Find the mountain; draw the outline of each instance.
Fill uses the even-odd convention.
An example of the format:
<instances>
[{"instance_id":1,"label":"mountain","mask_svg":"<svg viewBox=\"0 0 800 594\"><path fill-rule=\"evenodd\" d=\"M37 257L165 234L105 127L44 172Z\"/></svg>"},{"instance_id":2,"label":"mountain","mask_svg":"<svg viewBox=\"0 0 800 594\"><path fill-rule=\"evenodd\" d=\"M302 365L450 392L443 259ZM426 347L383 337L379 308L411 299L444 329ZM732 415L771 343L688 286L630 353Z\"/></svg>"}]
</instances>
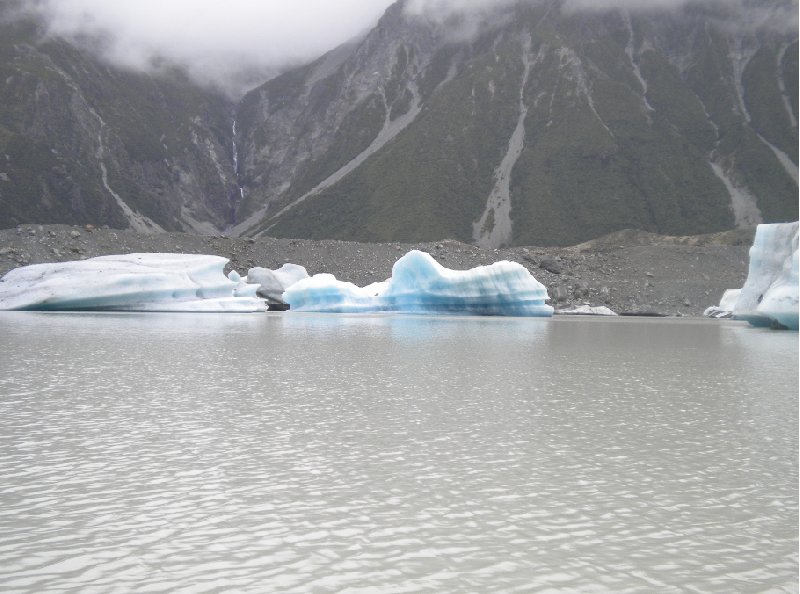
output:
<instances>
[{"instance_id":1,"label":"mountain","mask_svg":"<svg viewBox=\"0 0 800 594\"><path fill-rule=\"evenodd\" d=\"M473 22L462 14L441 21L410 14L402 1L392 6L375 29L358 44L343 47L304 68L285 73L247 95L236 113L242 128L240 170L245 197L238 210L236 231L247 234L369 240L431 240L448 237L494 246L513 244L571 244L627 227L677 235L709 232L762 222L797 219L797 30L782 32L769 17L786 9L786 4L698 2L673 11L570 11L563 1L522 3ZM748 22L757 14L763 25Z\"/></svg>"},{"instance_id":2,"label":"mountain","mask_svg":"<svg viewBox=\"0 0 800 594\"><path fill-rule=\"evenodd\" d=\"M89 223L141 229L375 241L457 239L487 246L573 244L625 228L684 235L798 219L798 50L795 0L697 1L672 10L574 10L568 0L530 0L485 13L418 14L402 0L390 7L373 31L305 66L284 72L235 101L218 91L198 86L182 70L164 65L151 74L123 70L102 60L102 39L78 45L44 35L34 20L0 20L0 228L22 223Z\"/></svg>"},{"instance_id":3,"label":"mountain","mask_svg":"<svg viewBox=\"0 0 800 594\"><path fill-rule=\"evenodd\" d=\"M153 76L115 68L63 40L43 37L40 25L31 20L0 21L0 222L4 227L20 223L90 223L145 231L178 230L213 233L233 220L237 187L232 155L232 118L235 105L225 96L197 86L176 69Z\"/></svg>"}]
</instances>

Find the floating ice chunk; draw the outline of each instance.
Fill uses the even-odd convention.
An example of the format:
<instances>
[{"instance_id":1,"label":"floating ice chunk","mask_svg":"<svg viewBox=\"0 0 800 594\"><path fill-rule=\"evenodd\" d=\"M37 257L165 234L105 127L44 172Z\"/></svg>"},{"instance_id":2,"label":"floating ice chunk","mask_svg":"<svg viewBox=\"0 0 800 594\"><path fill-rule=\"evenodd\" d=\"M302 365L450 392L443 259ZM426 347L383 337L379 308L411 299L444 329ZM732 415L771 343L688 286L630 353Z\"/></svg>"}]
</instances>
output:
<instances>
[{"instance_id":1,"label":"floating ice chunk","mask_svg":"<svg viewBox=\"0 0 800 594\"><path fill-rule=\"evenodd\" d=\"M561 309L554 312L560 315L583 315L606 316L617 316L618 314L606 306L597 306L582 305Z\"/></svg>"},{"instance_id":2,"label":"floating ice chunk","mask_svg":"<svg viewBox=\"0 0 800 594\"><path fill-rule=\"evenodd\" d=\"M283 292L298 281L309 278L307 271L303 266L288 263L276 270L272 270L265 268L251 268L248 272L247 278L249 282L258 286L258 295L264 297L271 303L284 303L282 296Z\"/></svg>"},{"instance_id":3,"label":"floating ice chunk","mask_svg":"<svg viewBox=\"0 0 800 594\"><path fill-rule=\"evenodd\" d=\"M249 285L236 274L226 279L223 270L227 260L219 256L186 254L131 254L98 257L82 261L33 265L13 270L0 279L0 310L81 310L148 311L243 312L265 311L266 307L263 300L256 297L257 285Z\"/></svg>"},{"instance_id":4,"label":"floating ice chunk","mask_svg":"<svg viewBox=\"0 0 800 594\"><path fill-rule=\"evenodd\" d=\"M548 296L545 287L534 278L527 269L518 263L503 261L465 271L446 269L427 253L413 250L396 262L393 268L391 281L382 296L394 311L422 311L472 313L484 315L508 315L551 316L554 309L544 303Z\"/></svg>"},{"instance_id":5,"label":"floating ice chunk","mask_svg":"<svg viewBox=\"0 0 800 594\"><path fill-rule=\"evenodd\" d=\"M724 293L720 301L719 305L711 306L704 311L703 316L708 317L721 319L724 318L732 318L735 305L739 298L741 291L740 289L727 289Z\"/></svg>"},{"instance_id":6,"label":"floating ice chunk","mask_svg":"<svg viewBox=\"0 0 800 594\"><path fill-rule=\"evenodd\" d=\"M546 304L547 290L521 264L504 261L466 271L451 270L442 266L429 254L415 250L408 253L395 263L390 280L361 288L336 279L331 275L318 275L296 283L284 293L283 298L295 311L338 312L376 312L380 311L520 316L552 316L553 308Z\"/></svg>"},{"instance_id":7,"label":"floating ice chunk","mask_svg":"<svg viewBox=\"0 0 800 594\"><path fill-rule=\"evenodd\" d=\"M377 288L373 285L362 288L352 283L337 280L332 274L322 273L300 281L294 284L283 293L283 300L290 305L291 311L301 311L335 313L361 313L383 311L387 310L381 299L381 294L386 287Z\"/></svg>"},{"instance_id":8,"label":"floating ice chunk","mask_svg":"<svg viewBox=\"0 0 800 594\"><path fill-rule=\"evenodd\" d=\"M745 320L756 326L773 326L777 324L794 330L798 330L798 222L782 224L763 224L758 226L753 245L750 250L750 259L748 276L733 310L735 318Z\"/></svg>"}]
</instances>

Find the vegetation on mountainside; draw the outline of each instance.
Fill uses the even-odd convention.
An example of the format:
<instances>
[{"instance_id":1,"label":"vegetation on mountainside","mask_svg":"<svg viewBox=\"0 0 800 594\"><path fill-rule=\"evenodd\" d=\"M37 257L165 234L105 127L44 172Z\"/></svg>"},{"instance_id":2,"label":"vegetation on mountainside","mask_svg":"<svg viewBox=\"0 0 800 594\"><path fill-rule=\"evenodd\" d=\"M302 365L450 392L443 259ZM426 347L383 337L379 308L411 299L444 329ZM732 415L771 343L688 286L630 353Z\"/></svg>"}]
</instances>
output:
<instances>
[{"instance_id":1,"label":"vegetation on mountainside","mask_svg":"<svg viewBox=\"0 0 800 594\"><path fill-rule=\"evenodd\" d=\"M798 110L800 106L798 104L798 94L800 90L798 83L798 66L799 54L798 41L795 41L787 46L780 65L780 72L792 111L796 121L798 118Z\"/></svg>"},{"instance_id":2,"label":"vegetation on mountainside","mask_svg":"<svg viewBox=\"0 0 800 594\"><path fill-rule=\"evenodd\" d=\"M524 94L528 108L525 147L513 171L511 190L515 244L570 244L627 227L672 234L714 232L734 226L728 191L710 167L711 156L735 163L738 178L759 196L759 204L767 221L797 211L788 201L793 189L781 167L736 114L735 93L724 38L707 35L692 42L696 60L682 73L656 48L648 48L635 56L647 89L632 72L626 46L631 40L621 21L606 20L607 32L592 38L567 38L564 31L583 36L584 23L538 28L532 55L539 55ZM479 218L514 127L522 72L518 37L511 35L482 52L471 46L473 58L463 64L455 78L432 94L417 122L349 177L280 217L269 233L285 236L420 240L445 237L471 240L473 223ZM449 50L449 58L467 50ZM635 30L638 41L647 33Z\"/></svg>"},{"instance_id":3,"label":"vegetation on mountainside","mask_svg":"<svg viewBox=\"0 0 800 594\"><path fill-rule=\"evenodd\" d=\"M743 74L744 98L754 129L772 144L785 153L797 164L798 131L797 126L793 126L786 110L779 84L780 67L776 50L771 47L761 47L749 62ZM796 79L793 86L797 86Z\"/></svg>"},{"instance_id":4,"label":"vegetation on mountainside","mask_svg":"<svg viewBox=\"0 0 800 594\"><path fill-rule=\"evenodd\" d=\"M301 196L345 165L369 147L371 143L383 127L386 115L382 97L377 94L373 94L362 101L355 109L348 113L335 133L331 148L305 164L300 171L296 181L287 194L288 200Z\"/></svg>"},{"instance_id":5,"label":"vegetation on mountainside","mask_svg":"<svg viewBox=\"0 0 800 594\"><path fill-rule=\"evenodd\" d=\"M29 20L0 24L0 76L6 83L0 87L0 173L0 219L5 226L25 221L108 224L120 228L129 224L103 180L103 166L109 187L138 212L158 222L164 229L181 229L182 195L192 197L197 218L223 225L232 210L227 197L235 190L223 181L230 169L230 104L222 96L196 86L182 72L165 68L158 76L119 70L100 62L65 41L55 38L40 38L38 26Z\"/></svg>"},{"instance_id":6,"label":"vegetation on mountainside","mask_svg":"<svg viewBox=\"0 0 800 594\"><path fill-rule=\"evenodd\" d=\"M268 233L278 236L295 236L394 240L398 239L433 240L448 237L471 239L473 222L480 217L493 184L494 169L503 157L516 122L522 67L517 40L507 40L497 46L497 54L482 54L437 91L411 126L344 180L286 213Z\"/></svg>"},{"instance_id":7,"label":"vegetation on mountainside","mask_svg":"<svg viewBox=\"0 0 800 594\"><path fill-rule=\"evenodd\" d=\"M732 184L755 196L767 223L798 218L797 186L769 145L797 164L797 132L798 70L797 39L766 30L748 37L721 24L735 9L700 3L668 13L560 11L560 2L519 4L472 36L448 34L445 24L408 20L398 4L362 42L338 49L309 65L287 71L246 96L238 106L192 83L183 72L163 66L158 76L119 70L60 40L41 41L32 22L0 23L0 176L0 224L34 221L128 225L112 193L168 230L184 228L183 207L220 229L269 205L266 218L250 230L288 237L418 241L451 238L470 241L496 183L503 158L518 155L509 145L520 115L520 92L526 109L524 144L509 175L513 244L572 244L628 227L675 235L727 230L735 225L729 192L711 165ZM422 108L413 122L341 180L280 215L275 214L365 153L385 126L412 111L418 100ZM237 119L238 179L234 169L232 119ZM521 49L528 46L529 78L521 90L526 64ZM501 216L492 210L485 225L488 230Z\"/></svg>"}]
</instances>

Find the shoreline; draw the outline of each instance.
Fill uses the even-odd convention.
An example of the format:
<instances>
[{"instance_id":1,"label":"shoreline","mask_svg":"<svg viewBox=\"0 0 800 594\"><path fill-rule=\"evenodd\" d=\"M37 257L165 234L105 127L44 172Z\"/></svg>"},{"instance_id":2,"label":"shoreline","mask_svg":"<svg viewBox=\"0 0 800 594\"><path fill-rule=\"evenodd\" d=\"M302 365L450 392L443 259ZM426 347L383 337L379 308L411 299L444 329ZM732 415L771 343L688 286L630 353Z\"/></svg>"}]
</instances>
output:
<instances>
[{"instance_id":1,"label":"shoreline","mask_svg":"<svg viewBox=\"0 0 800 594\"><path fill-rule=\"evenodd\" d=\"M708 306L718 304L725 289L742 287L747 276L750 247L755 230L732 231L707 235L680 237L663 236L640 231L622 231L575 246L565 247L539 247L533 246L486 249L452 240L432 242L361 243L344 241L264 238L254 239L205 236L182 233L143 234L127 230L59 225L25 225L0 230L0 277L18 266L83 259L105 255L144 252L212 254L230 259L226 272L232 269L244 276L252 266L276 269L287 262L304 266L310 275L326 272L341 280L361 286L388 278L395 261L413 248L428 252L444 267L463 270L503 260L516 261L526 267L548 290L551 305L559 309L583 305L605 306L619 314L657 314L661 316L700 316Z\"/></svg>"}]
</instances>

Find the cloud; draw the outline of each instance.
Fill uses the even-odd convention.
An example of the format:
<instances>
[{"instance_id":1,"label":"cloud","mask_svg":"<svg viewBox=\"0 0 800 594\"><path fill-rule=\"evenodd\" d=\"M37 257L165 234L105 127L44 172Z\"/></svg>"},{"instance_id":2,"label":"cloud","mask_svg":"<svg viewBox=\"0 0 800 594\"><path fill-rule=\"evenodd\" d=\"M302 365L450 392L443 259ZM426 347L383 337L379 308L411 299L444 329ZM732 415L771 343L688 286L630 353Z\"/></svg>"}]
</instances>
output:
<instances>
[{"instance_id":1,"label":"cloud","mask_svg":"<svg viewBox=\"0 0 800 594\"><path fill-rule=\"evenodd\" d=\"M645 11L678 9L688 4L701 5L715 5L756 19L754 25L770 19L789 18L796 23L798 6L797 0L563 0L562 10L566 12L575 12L600 11L616 9L624 9L632 11ZM539 4L552 4L552 0L407 0L407 11L412 14L423 15L434 18L445 19L455 14L485 14L520 3Z\"/></svg>"},{"instance_id":2,"label":"cloud","mask_svg":"<svg viewBox=\"0 0 800 594\"><path fill-rule=\"evenodd\" d=\"M447 15L460 12L464 13L487 12L496 10L517 3L518 0L408 0L406 10L411 14L432 16L443 15Z\"/></svg>"},{"instance_id":3,"label":"cloud","mask_svg":"<svg viewBox=\"0 0 800 594\"><path fill-rule=\"evenodd\" d=\"M644 10L658 10L678 8L686 4L690 0L567 0L565 3L565 10L582 11L599 11L611 9Z\"/></svg>"},{"instance_id":4,"label":"cloud","mask_svg":"<svg viewBox=\"0 0 800 594\"><path fill-rule=\"evenodd\" d=\"M197 80L217 85L235 94L262 81L282 68L311 60L370 29L394 0L0 0L7 3L19 2L44 20L50 33L83 43L99 51L102 57L117 65L140 70L152 70L165 62L182 66ZM552 0L406 0L406 12L451 24L455 34L469 38L488 24L496 24L502 10L520 2L542 3ZM789 29L797 27L797 0L705 0L719 5L746 9L748 23ZM693 0L563 0L563 10L648 9L677 8ZM777 13L762 7L767 4L788 6L788 13Z\"/></svg>"},{"instance_id":5,"label":"cloud","mask_svg":"<svg viewBox=\"0 0 800 594\"><path fill-rule=\"evenodd\" d=\"M373 26L393 0L225 0L140 0L128 1L106 0L38 0L32 9L46 21L50 33L75 40L92 40L93 45L101 44L104 56L113 63L135 69L148 69L163 60L186 67L192 75L201 80L229 86L243 73L255 70L272 71L288 64L311 60L328 50L359 35Z\"/></svg>"},{"instance_id":6,"label":"cloud","mask_svg":"<svg viewBox=\"0 0 800 594\"><path fill-rule=\"evenodd\" d=\"M453 14L466 13L486 13L518 4L521 0L408 0L407 10L413 14L422 14L436 18L446 17ZM644 10L651 9L674 8L685 4L691 0L564 0L564 10L596 11L616 8L637 9ZM526 0L530 4L546 4L548 0Z\"/></svg>"}]
</instances>

